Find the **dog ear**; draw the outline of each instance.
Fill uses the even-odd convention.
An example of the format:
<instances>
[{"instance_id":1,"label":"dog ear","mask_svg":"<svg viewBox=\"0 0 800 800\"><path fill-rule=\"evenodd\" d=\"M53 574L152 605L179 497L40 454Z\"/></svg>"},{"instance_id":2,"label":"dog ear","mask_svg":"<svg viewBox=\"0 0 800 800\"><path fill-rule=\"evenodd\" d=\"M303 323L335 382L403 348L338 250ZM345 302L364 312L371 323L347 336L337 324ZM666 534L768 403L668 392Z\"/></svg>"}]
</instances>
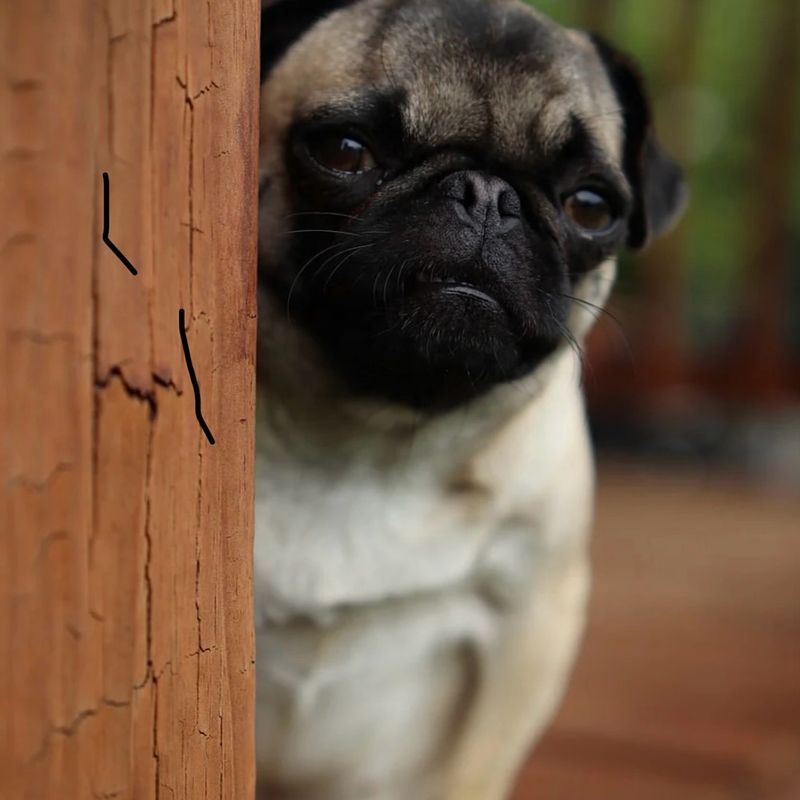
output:
<instances>
[{"instance_id":1,"label":"dog ear","mask_svg":"<svg viewBox=\"0 0 800 800\"><path fill-rule=\"evenodd\" d=\"M351 4L354 0L262 0L261 29L261 78L262 82L276 64L294 43L320 19L338 9Z\"/></svg>"},{"instance_id":2,"label":"dog ear","mask_svg":"<svg viewBox=\"0 0 800 800\"><path fill-rule=\"evenodd\" d=\"M652 113L639 69L633 61L596 36L592 36L593 43L606 69L618 99L624 120L624 169L634 194L634 209L629 223L628 246L639 250L655 237L669 230L679 219L686 206L688 193L681 169L659 143L653 130Z\"/></svg>"}]
</instances>

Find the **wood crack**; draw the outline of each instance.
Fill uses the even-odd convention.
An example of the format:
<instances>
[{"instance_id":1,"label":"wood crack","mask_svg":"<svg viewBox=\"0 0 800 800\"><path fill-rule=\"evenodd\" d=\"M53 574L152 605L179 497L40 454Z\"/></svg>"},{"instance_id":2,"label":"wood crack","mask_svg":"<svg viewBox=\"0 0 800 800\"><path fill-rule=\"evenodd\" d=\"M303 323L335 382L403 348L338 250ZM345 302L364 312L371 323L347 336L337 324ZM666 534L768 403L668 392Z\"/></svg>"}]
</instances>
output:
<instances>
[{"instance_id":1,"label":"wood crack","mask_svg":"<svg viewBox=\"0 0 800 800\"><path fill-rule=\"evenodd\" d=\"M146 403L149 407L151 420L156 419L158 408L157 395L155 390L146 390L132 384L126 379L122 366L116 365L108 370L104 376L95 380L95 390L101 392L107 389L113 380L117 380L121 385L128 396L139 401ZM182 396L183 392L172 379L168 380L155 373L151 373L151 379L154 385L173 392L177 396Z\"/></svg>"}]
</instances>

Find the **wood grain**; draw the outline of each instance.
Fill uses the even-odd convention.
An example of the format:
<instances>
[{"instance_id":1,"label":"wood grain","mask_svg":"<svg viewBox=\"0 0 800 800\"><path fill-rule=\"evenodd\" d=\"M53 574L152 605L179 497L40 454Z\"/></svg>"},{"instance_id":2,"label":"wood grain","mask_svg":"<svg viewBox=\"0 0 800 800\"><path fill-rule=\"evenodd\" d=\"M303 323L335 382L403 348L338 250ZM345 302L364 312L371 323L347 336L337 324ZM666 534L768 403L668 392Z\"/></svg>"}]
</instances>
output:
<instances>
[{"instance_id":1,"label":"wood grain","mask_svg":"<svg viewBox=\"0 0 800 800\"><path fill-rule=\"evenodd\" d=\"M0 6L0 469L3 483L0 530L0 798L37 800L85 798L246 798L253 794L252 478L254 410L259 0L108 0L3 2ZM212 448L197 424L178 328L178 308L186 308L188 336L202 392L204 414L218 442ZM102 172L111 176L110 236L139 270L134 278L102 243Z\"/></svg>"}]
</instances>

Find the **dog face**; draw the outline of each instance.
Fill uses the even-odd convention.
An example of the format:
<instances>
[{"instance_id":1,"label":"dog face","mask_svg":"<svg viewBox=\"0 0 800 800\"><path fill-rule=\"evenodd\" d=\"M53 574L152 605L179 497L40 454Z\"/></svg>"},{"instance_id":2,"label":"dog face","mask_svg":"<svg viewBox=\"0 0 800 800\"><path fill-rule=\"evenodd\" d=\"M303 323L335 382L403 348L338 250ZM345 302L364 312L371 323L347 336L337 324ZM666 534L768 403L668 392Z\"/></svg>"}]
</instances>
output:
<instances>
[{"instance_id":1,"label":"dog face","mask_svg":"<svg viewBox=\"0 0 800 800\"><path fill-rule=\"evenodd\" d=\"M421 408L453 407L498 384L525 376L574 333L569 327L570 311L583 281L626 244L636 248L671 223L681 204L682 184L678 170L655 142L643 90L633 67L612 49L582 33L566 30L516 0L362 0L356 3L286 0L266 9L263 28L264 68L262 131L261 291L274 294L287 317L282 322L298 326L316 342L327 362L354 394L383 398Z\"/></svg>"}]
</instances>

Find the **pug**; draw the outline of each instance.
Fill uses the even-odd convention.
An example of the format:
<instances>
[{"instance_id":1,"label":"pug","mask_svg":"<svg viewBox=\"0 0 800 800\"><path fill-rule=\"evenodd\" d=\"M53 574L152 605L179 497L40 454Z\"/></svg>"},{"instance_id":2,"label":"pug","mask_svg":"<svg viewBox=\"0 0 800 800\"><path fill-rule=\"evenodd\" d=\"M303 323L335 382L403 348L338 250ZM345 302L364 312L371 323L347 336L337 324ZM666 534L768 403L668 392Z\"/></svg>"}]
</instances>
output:
<instances>
[{"instance_id":1,"label":"pug","mask_svg":"<svg viewBox=\"0 0 800 800\"><path fill-rule=\"evenodd\" d=\"M509 795L518 769L559 705L583 628L588 586L587 541L593 506L593 468L581 390L581 342L607 299L620 249L639 248L673 224L685 201L681 172L656 141L642 81L631 61L589 34L561 27L519 0L283 0L263 10L263 43L255 578L257 639L257 753L259 796L284 800L501 800Z\"/></svg>"}]
</instances>

